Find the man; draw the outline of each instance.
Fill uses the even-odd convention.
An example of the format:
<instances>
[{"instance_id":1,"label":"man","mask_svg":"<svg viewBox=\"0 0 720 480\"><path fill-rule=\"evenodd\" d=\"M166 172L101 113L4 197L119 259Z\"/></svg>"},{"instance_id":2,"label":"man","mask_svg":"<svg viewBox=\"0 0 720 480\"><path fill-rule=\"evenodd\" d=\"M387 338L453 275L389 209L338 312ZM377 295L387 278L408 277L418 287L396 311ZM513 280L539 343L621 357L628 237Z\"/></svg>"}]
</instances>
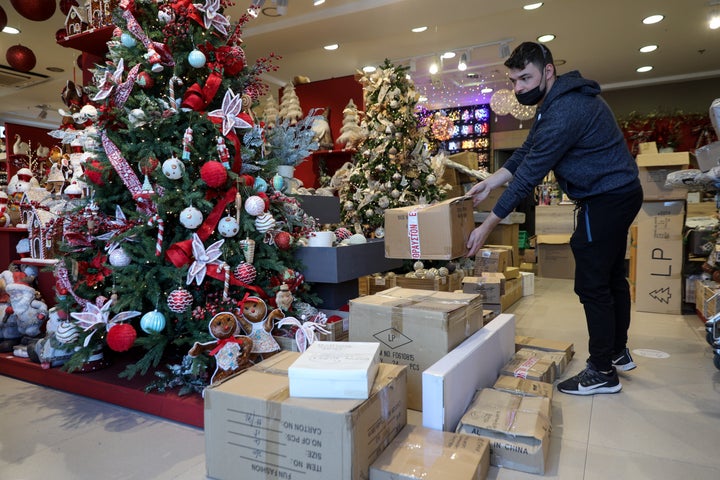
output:
<instances>
[{"instance_id":1,"label":"man","mask_svg":"<svg viewBox=\"0 0 720 480\"><path fill-rule=\"evenodd\" d=\"M600 88L596 82L582 78L576 70L557 77L551 52L542 44L527 42L518 46L505 63L517 98L521 104L538 106L534 123L525 142L496 173L476 185L468 192L476 205L486 198L491 190L510 181L509 186L499 199L488 218L472 232L467 244L468 256L474 256L483 245L492 229L532 192L552 169L563 191L577 204L577 222L570 243L576 264L574 289L584 308L589 336L589 357L586 368L578 374L558 384L560 392L579 395L619 392L622 388L616 371L636 368L626 345L630 318L631 304L624 263L628 229L640 208L643 196L636 164L628 149L623 136L609 107L600 96Z\"/></svg>"}]
</instances>

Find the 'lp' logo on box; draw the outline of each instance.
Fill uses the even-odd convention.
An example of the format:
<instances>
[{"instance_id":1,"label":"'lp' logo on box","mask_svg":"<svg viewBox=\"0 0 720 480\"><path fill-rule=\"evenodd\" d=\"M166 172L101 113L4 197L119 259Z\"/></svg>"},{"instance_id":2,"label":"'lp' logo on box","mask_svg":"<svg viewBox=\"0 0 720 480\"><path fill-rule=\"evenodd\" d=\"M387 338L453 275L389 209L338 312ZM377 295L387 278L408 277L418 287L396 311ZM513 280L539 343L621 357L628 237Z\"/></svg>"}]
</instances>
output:
<instances>
[{"instance_id":1,"label":"'lp' logo on box","mask_svg":"<svg viewBox=\"0 0 720 480\"><path fill-rule=\"evenodd\" d=\"M672 276L672 258L666 258L664 255L664 250L661 248L654 248L651 252L651 258L654 262L655 260L668 262L664 265L661 263L653 262L653 271L656 267L660 267L664 270L665 265L667 266L667 272L663 271L658 273L652 272L651 273L652 276Z\"/></svg>"}]
</instances>

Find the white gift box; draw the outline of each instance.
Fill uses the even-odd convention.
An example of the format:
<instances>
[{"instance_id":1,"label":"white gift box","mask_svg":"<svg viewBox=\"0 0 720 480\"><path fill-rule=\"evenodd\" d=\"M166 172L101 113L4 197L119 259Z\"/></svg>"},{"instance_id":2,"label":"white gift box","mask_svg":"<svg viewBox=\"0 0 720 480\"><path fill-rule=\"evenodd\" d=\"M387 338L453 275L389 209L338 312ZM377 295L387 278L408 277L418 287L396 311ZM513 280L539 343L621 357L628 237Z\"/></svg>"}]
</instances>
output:
<instances>
[{"instance_id":1,"label":"white gift box","mask_svg":"<svg viewBox=\"0 0 720 480\"><path fill-rule=\"evenodd\" d=\"M371 342L313 342L288 369L290 397L319 398L359 399L367 399L377 373L380 361L379 352L379 343Z\"/></svg>"}]
</instances>

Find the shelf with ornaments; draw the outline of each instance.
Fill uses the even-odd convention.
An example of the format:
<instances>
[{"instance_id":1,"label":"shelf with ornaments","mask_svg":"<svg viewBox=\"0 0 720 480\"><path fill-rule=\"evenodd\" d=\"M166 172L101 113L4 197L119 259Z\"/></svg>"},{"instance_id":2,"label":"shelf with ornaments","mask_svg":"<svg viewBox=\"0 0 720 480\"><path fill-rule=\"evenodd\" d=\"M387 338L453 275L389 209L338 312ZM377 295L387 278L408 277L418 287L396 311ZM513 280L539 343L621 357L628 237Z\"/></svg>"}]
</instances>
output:
<instances>
[{"instance_id":1,"label":"shelf with ornaments","mask_svg":"<svg viewBox=\"0 0 720 480\"><path fill-rule=\"evenodd\" d=\"M77 50L97 56L104 57L108 50L107 43L112 37L115 26L111 25L107 25L69 36L59 38L57 42L60 46Z\"/></svg>"}]
</instances>

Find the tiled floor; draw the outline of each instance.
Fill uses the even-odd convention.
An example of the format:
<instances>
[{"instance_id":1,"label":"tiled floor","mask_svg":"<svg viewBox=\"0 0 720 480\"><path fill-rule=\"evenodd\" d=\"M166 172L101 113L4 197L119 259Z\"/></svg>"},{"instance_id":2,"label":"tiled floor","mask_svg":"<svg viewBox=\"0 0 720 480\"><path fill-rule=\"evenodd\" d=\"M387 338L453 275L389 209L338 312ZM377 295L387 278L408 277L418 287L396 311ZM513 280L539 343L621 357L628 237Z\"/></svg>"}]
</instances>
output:
<instances>
[{"instance_id":1,"label":"tiled floor","mask_svg":"<svg viewBox=\"0 0 720 480\"><path fill-rule=\"evenodd\" d=\"M553 401L553 430L546 478L569 480L678 480L716 480L720 478L720 373L712 364L712 352L705 341L702 322L695 315L681 316L634 313L630 344L632 350L660 351L669 354L667 358L634 354L638 369L622 375L623 390L619 394L594 397L575 397L557 393ZM203 431L88 399L0 376L0 480L161 479L205 479ZM578 353L569 366L568 375L582 368L587 355L586 334L582 310L573 293L571 280L536 279L536 296L522 299L511 311L517 315L517 333L574 342ZM536 479L541 477L503 469L491 468L489 479ZM418 413L409 415L411 421L418 422Z\"/></svg>"}]
</instances>

